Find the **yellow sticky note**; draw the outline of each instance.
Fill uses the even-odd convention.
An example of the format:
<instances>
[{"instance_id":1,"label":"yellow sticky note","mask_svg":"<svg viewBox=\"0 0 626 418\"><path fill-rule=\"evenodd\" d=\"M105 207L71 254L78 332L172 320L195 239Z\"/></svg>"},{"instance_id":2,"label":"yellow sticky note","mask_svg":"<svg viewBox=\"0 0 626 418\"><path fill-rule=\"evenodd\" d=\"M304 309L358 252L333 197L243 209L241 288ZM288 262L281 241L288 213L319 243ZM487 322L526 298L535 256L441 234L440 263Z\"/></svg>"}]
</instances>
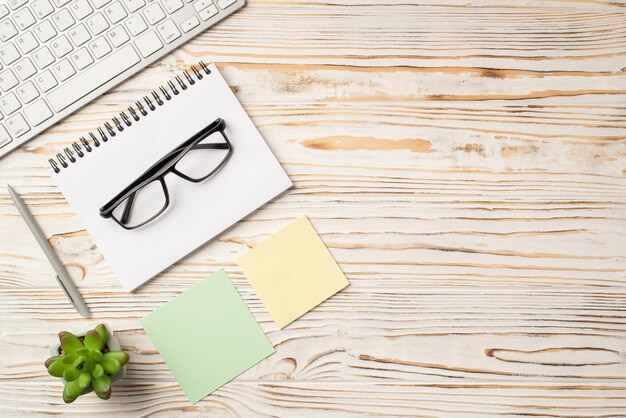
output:
<instances>
[{"instance_id":1,"label":"yellow sticky note","mask_svg":"<svg viewBox=\"0 0 626 418\"><path fill-rule=\"evenodd\" d=\"M316 232L306 216L302 216L240 257L237 262L279 328L284 327L334 294L350 284L347 279Z\"/></svg>"}]
</instances>

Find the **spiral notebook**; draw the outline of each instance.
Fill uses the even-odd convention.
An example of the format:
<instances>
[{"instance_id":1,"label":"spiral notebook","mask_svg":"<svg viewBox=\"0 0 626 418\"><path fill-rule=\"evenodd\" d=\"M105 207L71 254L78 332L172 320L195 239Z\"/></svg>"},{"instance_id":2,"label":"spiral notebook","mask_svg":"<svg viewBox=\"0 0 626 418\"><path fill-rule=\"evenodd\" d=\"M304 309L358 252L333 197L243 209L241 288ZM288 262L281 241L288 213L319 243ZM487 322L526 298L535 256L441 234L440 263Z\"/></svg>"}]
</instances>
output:
<instances>
[{"instance_id":1,"label":"spiral notebook","mask_svg":"<svg viewBox=\"0 0 626 418\"><path fill-rule=\"evenodd\" d=\"M199 68L193 67L149 95L137 101L135 105L95 131L84 136L50 160L54 180L126 290L131 291L249 214L290 187L292 183L215 66L201 64ZM136 229L127 230L111 219L102 218L99 211L102 206L163 157L218 118L225 122L224 134L231 143L232 153L227 162L211 177L198 183L189 182L174 174L166 175L170 204L157 219Z\"/></svg>"}]
</instances>

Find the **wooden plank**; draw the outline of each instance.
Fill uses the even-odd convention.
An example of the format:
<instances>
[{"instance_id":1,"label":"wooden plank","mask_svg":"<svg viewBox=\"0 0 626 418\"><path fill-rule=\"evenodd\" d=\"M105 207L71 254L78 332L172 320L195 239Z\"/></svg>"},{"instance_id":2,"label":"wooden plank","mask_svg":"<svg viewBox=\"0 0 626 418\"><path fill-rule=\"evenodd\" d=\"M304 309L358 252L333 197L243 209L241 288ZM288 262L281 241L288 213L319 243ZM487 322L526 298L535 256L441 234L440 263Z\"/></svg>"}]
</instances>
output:
<instances>
[{"instance_id":1,"label":"wooden plank","mask_svg":"<svg viewBox=\"0 0 626 418\"><path fill-rule=\"evenodd\" d=\"M624 416L626 405L625 327L626 235L626 75L624 70L626 9L624 1L580 0L545 1L483 0L470 3L456 0L406 1L250 1L244 9L1 160L0 184L11 183L23 196L81 288L95 318L80 320L52 279L51 271L3 189L0 195L0 415L231 416L464 416L513 415L562 416ZM46 159L199 59L215 62L294 182L293 188L131 294L124 292L101 254L52 181ZM190 404L139 325L139 318L220 268L225 268L278 352L195 406ZM277 328L234 262L236 257L305 212L353 284L282 331ZM132 356L127 378L114 388L114 397L106 403L87 395L70 406L62 404L59 381L47 375L41 364L56 331L81 328L103 320L111 324Z\"/></svg>"}]
</instances>

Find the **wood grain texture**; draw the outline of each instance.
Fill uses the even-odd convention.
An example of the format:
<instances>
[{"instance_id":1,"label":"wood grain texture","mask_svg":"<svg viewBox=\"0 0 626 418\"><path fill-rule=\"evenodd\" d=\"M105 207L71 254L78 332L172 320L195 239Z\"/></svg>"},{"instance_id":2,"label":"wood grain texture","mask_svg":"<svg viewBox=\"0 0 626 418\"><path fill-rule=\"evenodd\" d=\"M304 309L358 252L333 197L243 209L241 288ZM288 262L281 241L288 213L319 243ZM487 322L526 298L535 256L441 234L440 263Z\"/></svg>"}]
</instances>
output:
<instances>
[{"instance_id":1,"label":"wood grain texture","mask_svg":"<svg viewBox=\"0 0 626 418\"><path fill-rule=\"evenodd\" d=\"M593 0L503 0L355 1L250 0L243 10L0 161L0 184L10 183L22 194L79 285L95 318L80 320L52 279L51 271L3 188L0 192L0 416L142 416L463 416L626 416L626 1ZM51 180L46 158L103 122L160 83L199 59L215 62L294 182L292 189L131 294L124 292L106 262ZM225 268L278 351L198 404L191 405L139 325L141 317L218 269ZM285 329L279 331L234 262L235 258L301 214L307 214L352 283L349 287ZM117 385L108 403L89 395L68 406L62 403L60 382L47 375L42 363L56 331L92 325L104 320L118 331L124 348L132 353L127 378Z\"/></svg>"}]
</instances>

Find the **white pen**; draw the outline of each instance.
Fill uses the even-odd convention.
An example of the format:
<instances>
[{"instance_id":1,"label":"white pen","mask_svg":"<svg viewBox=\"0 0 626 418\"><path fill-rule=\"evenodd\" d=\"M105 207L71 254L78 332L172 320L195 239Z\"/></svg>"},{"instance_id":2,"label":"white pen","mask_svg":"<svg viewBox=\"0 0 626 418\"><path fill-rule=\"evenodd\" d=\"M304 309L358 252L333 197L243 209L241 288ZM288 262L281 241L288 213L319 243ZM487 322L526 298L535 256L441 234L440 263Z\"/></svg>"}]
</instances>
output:
<instances>
[{"instance_id":1,"label":"white pen","mask_svg":"<svg viewBox=\"0 0 626 418\"><path fill-rule=\"evenodd\" d=\"M43 232L25 204L20 197L10 185L7 185L8 190L19 212L36 239L46 256L52 265L57 274L56 278L69 300L79 313L85 318L89 317L89 311L75 284L69 275L65 267L49 243Z\"/></svg>"}]
</instances>

